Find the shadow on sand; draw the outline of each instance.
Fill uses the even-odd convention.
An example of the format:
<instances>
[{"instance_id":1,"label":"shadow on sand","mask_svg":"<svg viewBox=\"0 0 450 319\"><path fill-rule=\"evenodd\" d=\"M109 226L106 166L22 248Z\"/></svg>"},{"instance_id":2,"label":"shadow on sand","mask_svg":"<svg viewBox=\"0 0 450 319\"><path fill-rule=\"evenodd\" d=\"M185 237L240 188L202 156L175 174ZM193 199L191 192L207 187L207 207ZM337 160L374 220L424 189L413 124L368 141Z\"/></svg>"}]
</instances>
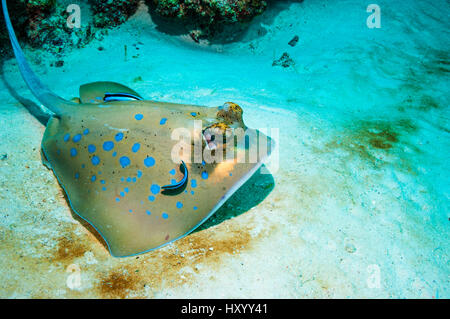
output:
<instances>
[{"instance_id":1,"label":"shadow on sand","mask_svg":"<svg viewBox=\"0 0 450 319\"><path fill-rule=\"evenodd\" d=\"M264 164L253 176L230 197L223 205L204 223L193 232L201 231L219 224L227 220L238 216L248 211L259 204L268 196L275 186L275 182L273 176L270 174L262 174L260 170L267 171Z\"/></svg>"},{"instance_id":2,"label":"shadow on sand","mask_svg":"<svg viewBox=\"0 0 450 319\"><path fill-rule=\"evenodd\" d=\"M38 105L33 101L25 98L19 95L15 89L13 88L5 77L4 66L4 61L0 61L1 79L9 93L19 102L26 108L28 112L38 120L42 125L46 126L47 123L50 117L51 116L47 113Z\"/></svg>"}]
</instances>

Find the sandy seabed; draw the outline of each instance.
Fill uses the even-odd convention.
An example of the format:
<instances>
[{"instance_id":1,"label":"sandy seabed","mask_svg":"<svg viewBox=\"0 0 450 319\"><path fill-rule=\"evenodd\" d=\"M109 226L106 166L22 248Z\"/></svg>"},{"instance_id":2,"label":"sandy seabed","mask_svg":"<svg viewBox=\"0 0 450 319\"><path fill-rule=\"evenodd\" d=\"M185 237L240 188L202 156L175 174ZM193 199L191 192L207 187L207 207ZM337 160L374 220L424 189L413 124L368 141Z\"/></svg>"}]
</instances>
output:
<instances>
[{"instance_id":1,"label":"sandy seabed","mask_svg":"<svg viewBox=\"0 0 450 319\"><path fill-rule=\"evenodd\" d=\"M27 57L41 79L54 91L67 98L77 96L79 84L100 80L118 81L131 87L148 99L180 103L216 106L230 100L243 106L246 125L256 128L278 129L277 140L278 150L267 165L272 174L256 174L198 231L162 249L135 257L112 258L98 235L72 212L54 174L41 163L40 144L45 127L24 106L32 107L35 103L21 78L14 60L5 61L0 88L0 298L123 298L249 298L445 298L449 297L449 137L449 4L445 1L378 1L382 14L382 29L368 29L366 5L363 1L304 1L299 3L281 2L253 21L247 32L234 42L197 45L184 36L174 36L161 32L143 7L127 23L111 31L104 40L65 54L63 68L52 67L56 59L45 52L26 50ZM286 51L296 63L288 68L272 65ZM73 271L81 276L80 285L73 285ZM297 34L299 43L293 48L287 44Z\"/></svg>"}]
</instances>

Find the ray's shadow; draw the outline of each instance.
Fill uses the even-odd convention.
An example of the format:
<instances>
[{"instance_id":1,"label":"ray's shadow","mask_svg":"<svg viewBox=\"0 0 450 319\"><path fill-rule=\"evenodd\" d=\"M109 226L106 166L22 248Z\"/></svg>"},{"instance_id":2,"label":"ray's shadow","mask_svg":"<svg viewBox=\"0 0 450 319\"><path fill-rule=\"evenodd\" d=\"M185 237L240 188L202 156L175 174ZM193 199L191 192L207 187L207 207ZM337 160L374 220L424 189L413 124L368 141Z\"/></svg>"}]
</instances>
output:
<instances>
[{"instance_id":1,"label":"ray's shadow","mask_svg":"<svg viewBox=\"0 0 450 319\"><path fill-rule=\"evenodd\" d=\"M217 225L227 220L238 216L248 211L263 201L271 192L275 186L275 182L273 176L270 174L264 174L260 171L268 171L264 164L260 169L243 185L219 208L214 214L193 232L198 232Z\"/></svg>"},{"instance_id":2,"label":"ray's shadow","mask_svg":"<svg viewBox=\"0 0 450 319\"><path fill-rule=\"evenodd\" d=\"M50 115L43 110L40 106L33 101L23 97L17 93L16 89L9 83L8 78L6 80L4 67L5 61L0 61L1 79L5 86L7 90L11 95L13 97L26 108L27 111L39 121L42 125L46 126L47 123L50 117Z\"/></svg>"}]
</instances>

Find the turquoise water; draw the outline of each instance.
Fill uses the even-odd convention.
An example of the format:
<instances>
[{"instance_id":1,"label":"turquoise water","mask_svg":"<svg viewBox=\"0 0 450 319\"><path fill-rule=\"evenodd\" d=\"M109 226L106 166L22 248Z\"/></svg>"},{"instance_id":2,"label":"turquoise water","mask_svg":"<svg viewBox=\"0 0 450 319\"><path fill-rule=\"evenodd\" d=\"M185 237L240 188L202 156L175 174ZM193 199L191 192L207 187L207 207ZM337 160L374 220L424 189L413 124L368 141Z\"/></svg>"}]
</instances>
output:
<instances>
[{"instance_id":1,"label":"turquoise water","mask_svg":"<svg viewBox=\"0 0 450 319\"><path fill-rule=\"evenodd\" d=\"M218 212L216 218L204 231L223 225L231 216L231 223L248 225L248 217L256 229L276 229L275 234L263 239L254 254L274 261L268 265L254 257L245 257L247 268L242 272L250 277L262 274L263 284L241 277L243 283L229 284L227 297L338 297L449 298L449 258L450 178L448 162L450 148L449 103L449 21L450 5L448 1L376 1L381 10L381 28L369 28L366 23L368 2L357 0L329 1L304 0L303 2L273 1L266 12L253 20L246 31L232 41L200 46L182 37L159 32L144 8L120 28L113 29L103 42L95 41L86 48L67 52L64 67L56 69L44 64L36 68L39 77L57 93L67 98L76 96L79 84L105 79L127 84L145 97L151 100L214 106L231 101L243 106L246 125L270 131L279 146L267 167L272 175L255 179L243 186L243 192L254 193L258 200L247 206L236 196ZM193 290L181 285L167 295L162 287L155 297L188 295L204 298L213 288ZM26 97L30 97L10 60L4 77ZM20 124L24 115L17 106L13 109L2 107L2 116ZM5 144L0 147L0 154L11 153L24 162L28 155L18 156L22 149ZM271 64L286 52L295 63L287 68ZM1 203L5 211L16 211L6 207L21 197L13 192ZM224 273L229 277L241 272L230 266ZM24 140L29 132L17 131L14 138ZM8 180L15 176L3 165L2 172ZM11 104L15 100L3 89L2 96ZM227 262L240 264L239 257L227 256ZM287 44L296 35L299 43L293 47ZM218 276L217 287L229 280ZM277 282L283 283L285 291L275 288ZM124 58L123 45L128 45L128 56ZM203 276L195 282L202 287ZM2 131L4 141L10 132ZM20 191L20 178L14 182ZM39 137L32 146L38 147ZM101 44L105 51L96 50ZM132 45L138 43L139 51Z\"/></svg>"}]
</instances>

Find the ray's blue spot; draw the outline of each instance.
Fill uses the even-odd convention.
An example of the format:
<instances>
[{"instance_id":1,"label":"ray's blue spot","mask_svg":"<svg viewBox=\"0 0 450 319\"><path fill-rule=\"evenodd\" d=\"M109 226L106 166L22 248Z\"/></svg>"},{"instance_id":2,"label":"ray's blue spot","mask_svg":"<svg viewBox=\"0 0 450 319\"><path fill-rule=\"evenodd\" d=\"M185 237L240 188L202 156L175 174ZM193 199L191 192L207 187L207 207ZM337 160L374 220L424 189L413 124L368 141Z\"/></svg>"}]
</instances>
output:
<instances>
[{"instance_id":1,"label":"ray's blue spot","mask_svg":"<svg viewBox=\"0 0 450 319\"><path fill-rule=\"evenodd\" d=\"M131 161L130 160L127 156L124 156L120 158L119 161L122 167L123 168L124 168L130 165Z\"/></svg>"},{"instance_id":2,"label":"ray's blue spot","mask_svg":"<svg viewBox=\"0 0 450 319\"><path fill-rule=\"evenodd\" d=\"M155 197L151 195L148 197L149 202L150 200L152 203L155 199Z\"/></svg>"},{"instance_id":3,"label":"ray's blue spot","mask_svg":"<svg viewBox=\"0 0 450 319\"><path fill-rule=\"evenodd\" d=\"M127 194L129 192L129 188L125 187L124 190Z\"/></svg>"},{"instance_id":4,"label":"ray's blue spot","mask_svg":"<svg viewBox=\"0 0 450 319\"><path fill-rule=\"evenodd\" d=\"M142 171L138 170L137 173L137 177L140 178L142 177Z\"/></svg>"},{"instance_id":5,"label":"ray's blue spot","mask_svg":"<svg viewBox=\"0 0 450 319\"><path fill-rule=\"evenodd\" d=\"M73 137L73 142L77 143L78 142L81 140L82 136L81 134L78 134Z\"/></svg>"},{"instance_id":6,"label":"ray's blue spot","mask_svg":"<svg viewBox=\"0 0 450 319\"><path fill-rule=\"evenodd\" d=\"M120 196L124 197L125 195L125 193L124 192L120 192Z\"/></svg>"},{"instance_id":7,"label":"ray's blue spot","mask_svg":"<svg viewBox=\"0 0 450 319\"><path fill-rule=\"evenodd\" d=\"M108 189L106 187L102 187L102 191L106 191Z\"/></svg>"},{"instance_id":8,"label":"ray's blue spot","mask_svg":"<svg viewBox=\"0 0 450 319\"><path fill-rule=\"evenodd\" d=\"M77 150L75 148L71 148L70 153L71 156L73 157L77 155Z\"/></svg>"},{"instance_id":9,"label":"ray's blue spot","mask_svg":"<svg viewBox=\"0 0 450 319\"><path fill-rule=\"evenodd\" d=\"M171 182L171 184L177 184L177 183L176 179L172 179Z\"/></svg>"},{"instance_id":10,"label":"ray's blue spot","mask_svg":"<svg viewBox=\"0 0 450 319\"><path fill-rule=\"evenodd\" d=\"M192 188L196 188L197 186L197 181L194 179L192 179L191 182L191 186Z\"/></svg>"},{"instance_id":11,"label":"ray's blue spot","mask_svg":"<svg viewBox=\"0 0 450 319\"><path fill-rule=\"evenodd\" d=\"M201 175L204 180L205 178L205 180L209 178L207 177L209 177L207 172L205 171L203 171Z\"/></svg>"},{"instance_id":12,"label":"ray's blue spot","mask_svg":"<svg viewBox=\"0 0 450 319\"><path fill-rule=\"evenodd\" d=\"M129 182L131 182L132 178L131 180L131 177L127 177L126 181Z\"/></svg>"},{"instance_id":13,"label":"ray's blue spot","mask_svg":"<svg viewBox=\"0 0 450 319\"><path fill-rule=\"evenodd\" d=\"M164 219L168 219L168 217L169 217L167 213L163 212L165 213L162 213L162 218Z\"/></svg>"},{"instance_id":14,"label":"ray's blue spot","mask_svg":"<svg viewBox=\"0 0 450 319\"><path fill-rule=\"evenodd\" d=\"M74 175L75 179L79 179L80 174L79 173L75 173L75 177Z\"/></svg>"},{"instance_id":15,"label":"ray's blue spot","mask_svg":"<svg viewBox=\"0 0 450 319\"><path fill-rule=\"evenodd\" d=\"M115 135L115 140L118 142L122 140L124 136L124 134L120 132Z\"/></svg>"},{"instance_id":16,"label":"ray's blue spot","mask_svg":"<svg viewBox=\"0 0 450 319\"><path fill-rule=\"evenodd\" d=\"M58 149L57 151L57 155L60 155L61 152L62 151Z\"/></svg>"},{"instance_id":17,"label":"ray's blue spot","mask_svg":"<svg viewBox=\"0 0 450 319\"><path fill-rule=\"evenodd\" d=\"M146 157L148 158L144 159L144 165L147 167L151 167L155 165L155 159L152 157Z\"/></svg>"},{"instance_id":18,"label":"ray's blue spot","mask_svg":"<svg viewBox=\"0 0 450 319\"><path fill-rule=\"evenodd\" d=\"M203 159L202 164L203 166L207 164L206 163Z\"/></svg>"},{"instance_id":19,"label":"ray's blue spot","mask_svg":"<svg viewBox=\"0 0 450 319\"><path fill-rule=\"evenodd\" d=\"M82 163L81 168L85 168L85 164L83 164Z\"/></svg>"},{"instance_id":20,"label":"ray's blue spot","mask_svg":"<svg viewBox=\"0 0 450 319\"><path fill-rule=\"evenodd\" d=\"M137 181L136 177L133 177L132 180L133 184L134 183Z\"/></svg>"},{"instance_id":21,"label":"ray's blue spot","mask_svg":"<svg viewBox=\"0 0 450 319\"><path fill-rule=\"evenodd\" d=\"M129 212L132 213L133 212L130 208Z\"/></svg>"},{"instance_id":22,"label":"ray's blue spot","mask_svg":"<svg viewBox=\"0 0 450 319\"><path fill-rule=\"evenodd\" d=\"M88 145L88 152L90 153L94 153L96 150L96 146L91 144L92 145Z\"/></svg>"},{"instance_id":23,"label":"ray's blue spot","mask_svg":"<svg viewBox=\"0 0 450 319\"><path fill-rule=\"evenodd\" d=\"M117 153L118 152L113 152L112 155L114 157L116 157Z\"/></svg>"},{"instance_id":24,"label":"ray's blue spot","mask_svg":"<svg viewBox=\"0 0 450 319\"><path fill-rule=\"evenodd\" d=\"M100 182L101 184L105 184L106 183L105 180L101 180Z\"/></svg>"},{"instance_id":25,"label":"ray's blue spot","mask_svg":"<svg viewBox=\"0 0 450 319\"><path fill-rule=\"evenodd\" d=\"M196 117L197 113L195 112L191 112L190 114L194 117Z\"/></svg>"},{"instance_id":26,"label":"ray's blue spot","mask_svg":"<svg viewBox=\"0 0 450 319\"><path fill-rule=\"evenodd\" d=\"M175 175L176 173L175 169L173 169L169 172L171 175Z\"/></svg>"},{"instance_id":27,"label":"ray's blue spot","mask_svg":"<svg viewBox=\"0 0 450 319\"><path fill-rule=\"evenodd\" d=\"M151 212L148 210L146 210L147 215L151 215Z\"/></svg>"},{"instance_id":28,"label":"ray's blue spot","mask_svg":"<svg viewBox=\"0 0 450 319\"><path fill-rule=\"evenodd\" d=\"M184 206L183 205L181 202L177 202L176 205L177 208L180 209Z\"/></svg>"},{"instance_id":29,"label":"ray's blue spot","mask_svg":"<svg viewBox=\"0 0 450 319\"><path fill-rule=\"evenodd\" d=\"M126 180L122 177L121 180L123 182Z\"/></svg>"},{"instance_id":30,"label":"ray's blue spot","mask_svg":"<svg viewBox=\"0 0 450 319\"><path fill-rule=\"evenodd\" d=\"M136 114L135 117L135 119L139 121L143 119L144 116L141 114Z\"/></svg>"},{"instance_id":31,"label":"ray's blue spot","mask_svg":"<svg viewBox=\"0 0 450 319\"><path fill-rule=\"evenodd\" d=\"M194 195L196 193L193 191L191 191L191 194Z\"/></svg>"},{"instance_id":32,"label":"ray's blue spot","mask_svg":"<svg viewBox=\"0 0 450 319\"><path fill-rule=\"evenodd\" d=\"M132 147L132 152L134 152L134 153L138 152L140 148L140 144L139 143L135 143Z\"/></svg>"},{"instance_id":33,"label":"ray's blue spot","mask_svg":"<svg viewBox=\"0 0 450 319\"><path fill-rule=\"evenodd\" d=\"M88 130L90 129L85 129L83 132L84 135L88 135L90 131Z\"/></svg>"},{"instance_id":34,"label":"ray's blue spot","mask_svg":"<svg viewBox=\"0 0 450 319\"><path fill-rule=\"evenodd\" d=\"M117 202L120 202L120 198L118 196L116 199Z\"/></svg>"},{"instance_id":35,"label":"ray's blue spot","mask_svg":"<svg viewBox=\"0 0 450 319\"><path fill-rule=\"evenodd\" d=\"M70 134L65 134L63 138L64 142L68 142L70 139Z\"/></svg>"},{"instance_id":36,"label":"ray's blue spot","mask_svg":"<svg viewBox=\"0 0 450 319\"><path fill-rule=\"evenodd\" d=\"M96 180L96 175L92 175L91 180L93 182L97 181Z\"/></svg>"},{"instance_id":37,"label":"ray's blue spot","mask_svg":"<svg viewBox=\"0 0 450 319\"><path fill-rule=\"evenodd\" d=\"M150 189L153 194L158 194L160 190L160 186L156 184L153 184Z\"/></svg>"},{"instance_id":38,"label":"ray's blue spot","mask_svg":"<svg viewBox=\"0 0 450 319\"><path fill-rule=\"evenodd\" d=\"M230 178L232 175L231 171L229 174Z\"/></svg>"},{"instance_id":39,"label":"ray's blue spot","mask_svg":"<svg viewBox=\"0 0 450 319\"><path fill-rule=\"evenodd\" d=\"M95 156L93 156L91 160L92 164L95 166L99 164L100 162L100 161L99 157Z\"/></svg>"},{"instance_id":40,"label":"ray's blue spot","mask_svg":"<svg viewBox=\"0 0 450 319\"><path fill-rule=\"evenodd\" d=\"M167 121L167 118L162 118L160 121L160 125L164 125Z\"/></svg>"},{"instance_id":41,"label":"ray's blue spot","mask_svg":"<svg viewBox=\"0 0 450 319\"><path fill-rule=\"evenodd\" d=\"M103 149L106 151L111 151L114 147L114 142L110 141L107 141L103 143Z\"/></svg>"},{"instance_id":42,"label":"ray's blue spot","mask_svg":"<svg viewBox=\"0 0 450 319\"><path fill-rule=\"evenodd\" d=\"M196 210L199 208L196 206L194 206L193 209Z\"/></svg>"}]
</instances>

